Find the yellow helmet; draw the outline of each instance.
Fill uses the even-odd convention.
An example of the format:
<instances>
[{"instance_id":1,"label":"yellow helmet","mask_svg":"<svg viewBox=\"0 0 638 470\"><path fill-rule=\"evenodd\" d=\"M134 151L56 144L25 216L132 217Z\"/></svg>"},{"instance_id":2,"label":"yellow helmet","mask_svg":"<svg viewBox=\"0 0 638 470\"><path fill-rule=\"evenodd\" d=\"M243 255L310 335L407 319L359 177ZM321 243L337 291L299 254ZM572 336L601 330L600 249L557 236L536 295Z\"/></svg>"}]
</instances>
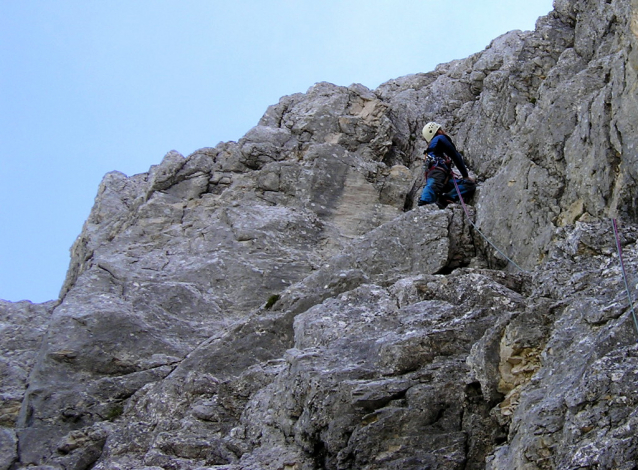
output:
<instances>
[{"instance_id":1,"label":"yellow helmet","mask_svg":"<svg viewBox=\"0 0 638 470\"><path fill-rule=\"evenodd\" d=\"M429 122L423 127L422 134L427 143L429 144L438 131L442 126L439 124L435 122Z\"/></svg>"}]
</instances>

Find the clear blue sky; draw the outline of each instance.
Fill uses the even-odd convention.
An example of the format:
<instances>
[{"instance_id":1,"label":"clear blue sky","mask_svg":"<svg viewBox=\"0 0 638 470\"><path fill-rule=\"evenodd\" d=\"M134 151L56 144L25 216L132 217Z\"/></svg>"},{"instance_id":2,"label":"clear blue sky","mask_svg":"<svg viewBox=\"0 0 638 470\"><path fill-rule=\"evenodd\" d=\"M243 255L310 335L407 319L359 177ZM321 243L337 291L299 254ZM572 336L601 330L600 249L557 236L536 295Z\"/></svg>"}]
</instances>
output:
<instances>
[{"instance_id":1,"label":"clear blue sky","mask_svg":"<svg viewBox=\"0 0 638 470\"><path fill-rule=\"evenodd\" d=\"M57 298L69 264L69 250L89 213L102 177L114 169L129 175L145 172L173 148L186 156L195 150L242 137L281 96L305 91L320 80L346 86L359 82L372 89L391 78L433 70L435 65L482 51L492 39L508 31L534 29L536 19L552 10L552 0L449 0L444 2L429 0L103 0L0 0L0 225L0 298L12 301L27 300L41 302Z\"/></svg>"}]
</instances>

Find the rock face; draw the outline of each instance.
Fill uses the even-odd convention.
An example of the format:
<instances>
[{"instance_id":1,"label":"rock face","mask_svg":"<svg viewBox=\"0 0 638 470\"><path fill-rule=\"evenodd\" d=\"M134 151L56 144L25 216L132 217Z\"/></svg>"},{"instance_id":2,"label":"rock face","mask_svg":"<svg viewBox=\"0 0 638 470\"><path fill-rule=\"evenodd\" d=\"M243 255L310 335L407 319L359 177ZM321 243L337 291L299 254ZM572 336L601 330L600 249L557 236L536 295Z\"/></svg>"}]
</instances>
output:
<instances>
[{"instance_id":1,"label":"rock face","mask_svg":"<svg viewBox=\"0 0 638 470\"><path fill-rule=\"evenodd\" d=\"M197 151L186 158L173 151L147 173L128 177L115 171L104 178L90 216L72 250L70 267L59 301L40 305L0 303L3 399L0 438L0 468L237 470L384 469L634 469L638 460L637 424L638 345L628 292L635 299L638 262L638 150L638 1L556 0L554 11L538 21L535 32L514 31L496 39L485 51L424 73L389 81L375 90L318 83L306 93L282 97L242 139ZM420 127L431 119L443 123L481 182L467 216L462 207L414 207L422 183ZM629 281L625 284L610 217L620 220L620 243ZM518 273L480 234L529 271Z\"/></svg>"},{"instance_id":2,"label":"rock face","mask_svg":"<svg viewBox=\"0 0 638 470\"><path fill-rule=\"evenodd\" d=\"M0 391L2 400L0 404L0 468L5 469L10 468L17 455L17 439L15 427L30 372L33 367L37 353L41 346L51 314L58 302L51 302L35 305L28 302L22 302L12 303L0 300L0 367L1 387Z\"/></svg>"}]
</instances>

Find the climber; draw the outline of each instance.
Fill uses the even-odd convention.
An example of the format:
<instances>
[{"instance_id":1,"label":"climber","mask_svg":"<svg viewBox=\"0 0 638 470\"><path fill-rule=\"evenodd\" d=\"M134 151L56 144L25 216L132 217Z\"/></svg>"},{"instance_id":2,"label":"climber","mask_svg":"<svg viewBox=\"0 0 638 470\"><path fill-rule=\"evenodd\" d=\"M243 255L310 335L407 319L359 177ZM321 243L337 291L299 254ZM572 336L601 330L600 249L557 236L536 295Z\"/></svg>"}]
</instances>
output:
<instances>
[{"instance_id":1,"label":"climber","mask_svg":"<svg viewBox=\"0 0 638 470\"><path fill-rule=\"evenodd\" d=\"M432 203L436 203L439 208L443 209L450 203L460 201L454 182L455 180L464 200L472 195L476 188L474 179L470 177L462 156L457 150L450 138L443 130L440 124L433 122L429 122L423 127L422 134L428 145L424 153L426 179L426 183L418 202L419 206ZM452 172L453 163L462 175L462 179L455 178Z\"/></svg>"}]
</instances>

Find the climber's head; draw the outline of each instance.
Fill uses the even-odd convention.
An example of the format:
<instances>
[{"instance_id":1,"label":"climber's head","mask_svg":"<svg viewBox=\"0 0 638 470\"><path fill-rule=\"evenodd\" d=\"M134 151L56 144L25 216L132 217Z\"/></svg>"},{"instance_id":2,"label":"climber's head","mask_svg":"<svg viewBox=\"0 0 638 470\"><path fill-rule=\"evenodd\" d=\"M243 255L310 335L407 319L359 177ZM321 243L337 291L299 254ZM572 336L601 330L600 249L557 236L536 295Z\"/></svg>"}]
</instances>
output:
<instances>
[{"instance_id":1,"label":"climber's head","mask_svg":"<svg viewBox=\"0 0 638 470\"><path fill-rule=\"evenodd\" d=\"M427 143L429 144L430 142L441 128L441 125L435 122L428 122L424 127L422 131L422 134Z\"/></svg>"}]
</instances>

